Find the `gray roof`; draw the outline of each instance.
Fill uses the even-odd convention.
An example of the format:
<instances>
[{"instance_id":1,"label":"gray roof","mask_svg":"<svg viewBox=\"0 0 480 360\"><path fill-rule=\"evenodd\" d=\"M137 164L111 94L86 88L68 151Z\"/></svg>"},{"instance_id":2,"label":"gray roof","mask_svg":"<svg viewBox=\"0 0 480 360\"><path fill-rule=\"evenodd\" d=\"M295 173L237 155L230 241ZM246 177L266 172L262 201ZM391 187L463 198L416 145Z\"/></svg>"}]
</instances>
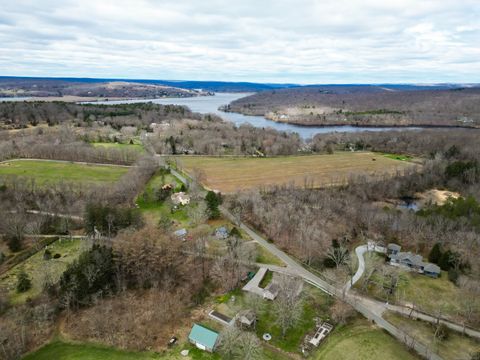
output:
<instances>
[{"instance_id":1,"label":"gray roof","mask_svg":"<svg viewBox=\"0 0 480 360\"><path fill-rule=\"evenodd\" d=\"M387 248L390 250L400 251L401 250L401 246L397 244L393 243L389 243L391 244L388 244Z\"/></svg>"},{"instance_id":2,"label":"gray roof","mask_svg":"<svg viewBox=\"0 0 480 360\"><path fill-rule=\"evenodd\" d=\"M440 274L441 272L441 271L440 267L435 264L429 263L424 263L424 271L431 273L435 273Z\"/></svg>"},{"instance_id":3,"label":"gray roof","mask_svg":"<svg viewBox=\"0 0 480 360\"><path fill-rule=\"evenodd\" d=\"M265 291L267 291L274 295L278 294L280 290L280 286L276 283L274 282L270 282L266 288L265 287Z\"/></svg>"},{"instance_id":4,"label":"gray roof","mask_svg":"<svg viewBox=\"0 0 480 360\"><path fill-rule=\"evenodd\" d=\"M423 259L421 255L414 254L410 252L399 252L398 254L394 255L391 256L391 258L403 263L404 262L409 262L417 266L422 266L423 264Z\"/></svg>"}]
</instances>

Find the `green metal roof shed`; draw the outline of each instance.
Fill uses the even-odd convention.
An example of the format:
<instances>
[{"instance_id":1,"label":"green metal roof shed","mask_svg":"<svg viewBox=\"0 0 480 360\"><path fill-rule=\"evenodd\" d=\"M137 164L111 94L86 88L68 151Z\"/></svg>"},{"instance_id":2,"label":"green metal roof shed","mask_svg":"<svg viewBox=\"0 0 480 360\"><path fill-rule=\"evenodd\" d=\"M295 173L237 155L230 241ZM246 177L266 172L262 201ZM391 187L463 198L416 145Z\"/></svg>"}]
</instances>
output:
<instances>
[{"instance_id":1,"label":"green metal roof shed","mask_svg":"<svg viewBox=\"0 0 480 360\"><path fill-rule=\"evenodd\" d=\"M213 352L219 335L217 332L213 331L202 326L197 324L194 324L189 335L189 341L199 348L206 351Z\"/></svg>"}]
</instances>

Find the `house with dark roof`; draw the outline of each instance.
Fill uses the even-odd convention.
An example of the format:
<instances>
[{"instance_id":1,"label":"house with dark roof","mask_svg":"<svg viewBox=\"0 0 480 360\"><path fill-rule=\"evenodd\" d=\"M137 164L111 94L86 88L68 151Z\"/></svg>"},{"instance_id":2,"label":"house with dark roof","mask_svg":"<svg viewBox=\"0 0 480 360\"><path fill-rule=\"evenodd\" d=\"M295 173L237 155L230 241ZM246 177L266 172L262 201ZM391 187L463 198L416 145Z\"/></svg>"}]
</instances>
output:
<instances>
[{"instance_id":1,"label":"house with dark roof","mask_svg":"<svg viewBox=\"0 0 480 360\"><path fill-rule=\"evenodd\" d=\"M439 266L428 262L424 262L422 256L411 252L401 252L401 247L396 244L389 244L387 247L387 255L389 258L392 265L404 267L420 273L431 277L436 278L441 275L441 270Z\"/></svg>"},{"instance_id":2,"label":"house with dark roof","mask_svg":"<svg viewBox=\"0 0 480 360\"><path fill-rule=\"evenodd\" d=\"M189 341L193 344L198 348L209 352L213 352L217 344L219 334L216 332L200 325L194 324L192 328L188 337Z\"/></svg>"}]
</instances>

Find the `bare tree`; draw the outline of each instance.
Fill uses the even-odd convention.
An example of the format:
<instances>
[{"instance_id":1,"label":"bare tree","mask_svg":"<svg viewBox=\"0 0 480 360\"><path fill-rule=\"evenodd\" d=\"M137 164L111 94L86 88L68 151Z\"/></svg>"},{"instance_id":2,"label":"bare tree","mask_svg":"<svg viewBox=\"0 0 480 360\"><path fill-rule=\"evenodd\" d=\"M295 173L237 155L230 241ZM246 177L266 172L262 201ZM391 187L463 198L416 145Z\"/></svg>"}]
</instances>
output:
<instances>
[{"instance_id":1,"label":"bare tree","mask_svg":"<svg viewBox=\"0 0 480 360\"><path fill-rule=\"evenodd\" d=\"M280 327L282 331L282 336L285 337L288 330L296 324L300 320L303 311L301 291L303 283L301 279L284 275L282 275L278 283L280 288L279 294L274 303L274 310L276 317L276 322Z\"/></svg>"}]
</instances>

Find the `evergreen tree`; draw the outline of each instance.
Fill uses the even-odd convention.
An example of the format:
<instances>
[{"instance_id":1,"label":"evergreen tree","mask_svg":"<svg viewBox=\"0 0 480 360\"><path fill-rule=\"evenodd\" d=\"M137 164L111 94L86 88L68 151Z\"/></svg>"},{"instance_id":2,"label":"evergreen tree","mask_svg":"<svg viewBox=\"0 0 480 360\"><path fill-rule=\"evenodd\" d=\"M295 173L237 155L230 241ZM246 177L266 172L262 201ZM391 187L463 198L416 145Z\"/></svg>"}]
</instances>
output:
<instances>
[{"instance_id":1,"label":"evergreen tree","mask_svg":"<svg viewBox=\"0 0 480 360\"><path fill-rule=\"evenodd\" d=\"M431 250L428 257L428 260L432 263L438 264L442 256L441 246L440 243L436 243Z\"/></svg>"},{"instance_id":2,"label":"evergreen tree","mask_svg":"<svg viewBox=\"0 0 480 360\"><path fill-rule=\"evenodd\" d=\"M18 293L22 293L28 291L31 287L32 286L31 281L27 273L23 270L18 274L17 278L17 282L16 289Z\"/></svg>"},{"instance_id":3,"label":"evergreen tree","mask_svg":"<svg viewBox=\"0 0 480 360\"><path fill-rule=\"evenodd\" d=\"M219 194L218 196L214 191L209 191L206 196L205 199L207 206L207 214L210 220L211 219L216 219L220 217L220 213L219 206L221 202Z\"/></svg>"}]
</instances>

